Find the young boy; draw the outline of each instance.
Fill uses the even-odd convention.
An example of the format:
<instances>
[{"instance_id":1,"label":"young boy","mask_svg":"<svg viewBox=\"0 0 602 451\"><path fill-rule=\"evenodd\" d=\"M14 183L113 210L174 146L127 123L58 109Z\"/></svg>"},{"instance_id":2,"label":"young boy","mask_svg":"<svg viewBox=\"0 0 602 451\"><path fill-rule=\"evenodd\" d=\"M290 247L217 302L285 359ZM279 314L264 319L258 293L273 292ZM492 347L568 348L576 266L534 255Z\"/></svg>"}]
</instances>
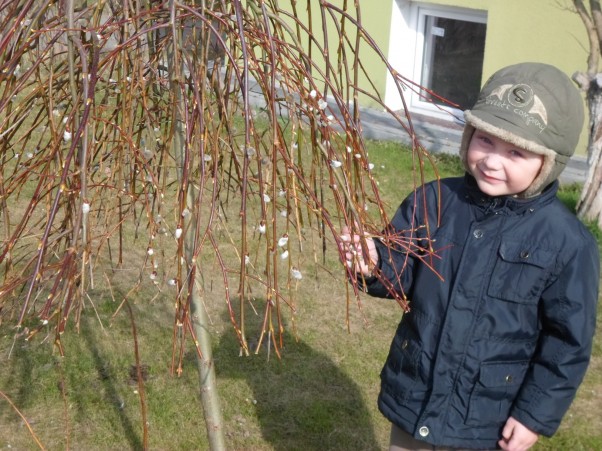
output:
<instances>
[{"instance_id":1,"label":"young boy","mask_svg":"<svg viewBox=\"0 0 602 451\"><path fill-rule=\"evenodd\" d=\"M369 263L356 250L362 240L345 229L341 237L346 264L362 274L368 294L380 297L406 297L410 310L402 316L381 375L381 390L378 401L380 410L392 423L391 450L459 448L526 450L535 443L540 435L550 436L556 431L583 378L591 353L598 297L599 265L597 243L584 226L557 200L558 177L576 147L583 124L582 98L568 77L552 66L536 63L522 63L499 70L486 82L473 109L465 112L466 124L459 153L467 171L465 176L428 183L416 190L403 202L380 240L366 239Z\"/></svg>"}]
</instances>

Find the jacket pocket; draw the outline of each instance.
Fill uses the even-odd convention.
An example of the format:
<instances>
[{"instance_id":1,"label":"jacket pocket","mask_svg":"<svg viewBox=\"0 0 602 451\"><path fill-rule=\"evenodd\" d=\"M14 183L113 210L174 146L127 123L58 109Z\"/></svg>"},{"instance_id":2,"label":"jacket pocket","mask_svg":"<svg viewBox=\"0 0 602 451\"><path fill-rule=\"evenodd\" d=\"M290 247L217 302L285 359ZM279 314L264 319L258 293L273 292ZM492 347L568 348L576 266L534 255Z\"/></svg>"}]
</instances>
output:
<instances>
[{"instance_id":1,"label":"jacket pocket","mask_svg":"<svg viewBox=\"0 0 602 451\"><path fill-rule=\"evenodd\" d=\"M537 303L544 288L549 272L548 268L554 263L555 253L550 250L541 248L531 242L504 240L499 246L497 258L488 289L488 295L494 298L520 303Z\"/></svg>"},{"instance_id":2,"label":"jacket pocket","mask_svg":"<svg viewBox=\"0 0 602 451\"><path fill-rule=\"evenodd\" d=\"M502 423L506 421L510 414L510 410L515 398L519 391L529 366L529 361L521 361L517 362L497 362L483 363L480 368L479 377L470 396L469 408L466 421L466 425L483 426Z\"/></svg>"},{"instance_id":3,"label":"jacket pocket","mask_svg":"<svg viewBox=\"0 0 602 451\"><path fill-rule=\"evenodd\" d=\"M414 340L405 336L396 335L392 343L389 354L381 373L382 386L387 392L401 403L405 403L417 381L419 373L419 358L421 349L418 343Z\"/></svg>"}]
</instances>

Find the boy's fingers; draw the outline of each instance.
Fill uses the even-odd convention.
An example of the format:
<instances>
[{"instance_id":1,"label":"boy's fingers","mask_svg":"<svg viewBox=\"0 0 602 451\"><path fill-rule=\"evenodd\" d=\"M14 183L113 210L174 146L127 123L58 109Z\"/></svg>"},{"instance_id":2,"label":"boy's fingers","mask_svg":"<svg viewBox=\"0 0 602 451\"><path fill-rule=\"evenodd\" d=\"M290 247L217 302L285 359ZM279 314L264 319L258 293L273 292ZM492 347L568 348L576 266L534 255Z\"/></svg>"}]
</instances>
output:
<instances>
[{"instance_id":1,"label":"boy's fingers","mask_svg":"<svg viewBox=\"0 0 602 451\"><path fill-rule=\"evenodd\" d=\"M361 237L358 235L351 235L343 233L339 237L342 242L348 244L359 244L361 241Z\"/></svg>"}]
</instances>

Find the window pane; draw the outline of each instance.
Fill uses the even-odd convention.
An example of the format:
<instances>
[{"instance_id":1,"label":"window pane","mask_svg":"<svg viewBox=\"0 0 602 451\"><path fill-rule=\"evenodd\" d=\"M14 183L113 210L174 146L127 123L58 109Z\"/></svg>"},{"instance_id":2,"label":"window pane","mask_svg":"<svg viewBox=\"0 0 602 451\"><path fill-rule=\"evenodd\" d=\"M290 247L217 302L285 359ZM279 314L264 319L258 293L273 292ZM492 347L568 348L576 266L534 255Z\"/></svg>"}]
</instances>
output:
<instances>
[{"instance_id":1,"label":"window pane","mask_svg":"<svg viewBox=\"0 0 602 451\"><path fill-rule=\"evenodd\" d=\"M421 85L455 104L462 110L472 107L477 98L480 89L486 30L486 24L432 16L426 16L425 25L425 45ZM435 96L425 93L426 99L438 104L445 104Z\"/></svg>"}]
</instances>

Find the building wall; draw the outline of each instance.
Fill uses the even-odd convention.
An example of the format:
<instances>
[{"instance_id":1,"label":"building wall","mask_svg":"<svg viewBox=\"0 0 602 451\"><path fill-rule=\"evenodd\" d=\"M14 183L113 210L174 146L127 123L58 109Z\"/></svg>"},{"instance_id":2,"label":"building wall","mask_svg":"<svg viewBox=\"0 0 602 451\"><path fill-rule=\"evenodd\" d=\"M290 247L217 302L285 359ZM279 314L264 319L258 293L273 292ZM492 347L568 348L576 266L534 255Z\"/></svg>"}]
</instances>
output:
<instances>
[{"instance_id":1,"label":"building wall","mask_svg":"<svg viewBox=\"0 0 602 451\"><path fill-rule=\"evenodd\" d=\"M364 0L360 2L360 15L357 17L354 1L346 0L329 0L334 7L322 18L319 8L319 2L315 0L297 0L296 10L299 18L307 28L311 28L313 36L313 47L312 52L313 62L318 69L313 76L319 84L320 76L319 71L325 69L326 56L317 51L318 46L322 48L329 47L331 68L338 71L337 51L339 44L337 29L340 25L343 15L335 9L342 9L347 3L347 12L354 21L358 21L386 58L389 52L388 48L391 25L392 0ZM381 96L385 94L386 66L382 59L376 52L372 51L366 43L362 41L360 55L363 65L368 69L370 81L368 82L367 77L360 73L359 80L360 86L367 86L371 82ZM347 23L345 30L346 37L350 44L345 45L347 65L351 66L354 55L350 51L355 42L356 34L356 27ZM287 0L279 3L280 8L292 10L291 2ZM307 51L309 47L307 36L304 32L301 43ZM328 39L324 39L322 19L326 23ZM370 100L362 97L361 103L367 106L371 105ZM284 19L288 24L293 25L292 21ZM309 16L313 19L310 25Z\"/></svg>"}]
</instances>

